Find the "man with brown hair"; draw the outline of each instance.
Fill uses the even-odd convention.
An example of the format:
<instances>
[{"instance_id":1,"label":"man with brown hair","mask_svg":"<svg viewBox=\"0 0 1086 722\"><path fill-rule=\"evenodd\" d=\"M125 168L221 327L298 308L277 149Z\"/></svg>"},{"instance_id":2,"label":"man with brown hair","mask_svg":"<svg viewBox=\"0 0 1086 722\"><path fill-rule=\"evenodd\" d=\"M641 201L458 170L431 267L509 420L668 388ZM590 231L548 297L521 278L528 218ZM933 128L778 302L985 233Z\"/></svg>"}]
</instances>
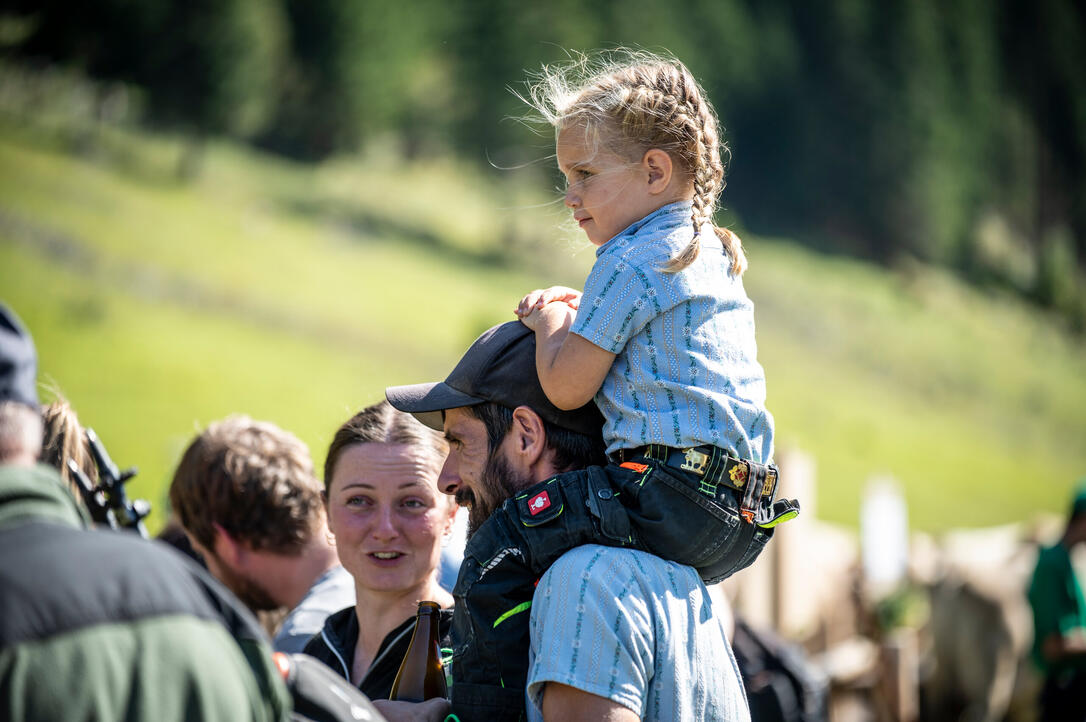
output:
<instances>
[{"instance_id":1,"label":"man with brown hair","mask_svg":"<svg viewBox=\"0 0 1086 722\"><path fill-rule=\"evenodd\" d=\"M353 580L340 564L328 531L321 498L321 485L316 478L308 450L298 438L268 422L255 421L245 416L232 416L212 424L190 444L179 464L170 487L170 502L195 549L203 555L209 570L254 611L285 607L290 610L272 644L277 651L300 652L310 637L319 631L328 615L355 604Z\"/></svg>"},{"instance_id":2,"label":"man with brown hair","mask_svg":"<svg viewBox=\"0 0 1086 722\"><path fill-rule=\"evenodd\" d=\"M202 570L171 551L129 533L94 529L86 510L51 466L37 463L43 438L36 386L36 354L29 334L12 312L0 302L0 610L0 720L91 719L164 722L199 719L269 722L291 720L291 699L261 629L248 613Z\"/></svg>"}]
</instances>

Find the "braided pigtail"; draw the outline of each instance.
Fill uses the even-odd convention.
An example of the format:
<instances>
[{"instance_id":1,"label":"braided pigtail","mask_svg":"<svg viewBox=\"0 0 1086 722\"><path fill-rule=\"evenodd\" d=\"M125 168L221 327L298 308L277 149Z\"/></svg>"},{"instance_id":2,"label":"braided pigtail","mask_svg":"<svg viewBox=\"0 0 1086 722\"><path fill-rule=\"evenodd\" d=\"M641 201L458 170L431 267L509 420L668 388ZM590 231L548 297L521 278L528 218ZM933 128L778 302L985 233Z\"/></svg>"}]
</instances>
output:
<instances>
[{"instance_id":1,"label":"braided pigtail","mask_svg":"<svg viewBox=\"0 0 1086 722\"><path fill-rule=\"evenodd\" d=\"M694 235L689 244L666 264L664 270L670 272L680 271L694 262L699 254L701 234L706 224L711 225L731 259L731 272L739 276L745 271L747 264L739 237L727 229L716 227L712 222L718 197L725 184L716 116L696 82L686 69L681 66L667 66L674 79L671 90L680 100L675 114L664 120L675 127L677 136L685 140L686 152L681 155L690 169L693 178L692 219Z\"/></svg>"},{"instance_id":2,"label":"braided pigtail","mask_svg":"<svg viewBox=\"0 0 1086 722\"><path fill-rule=\"evenodd\" d=\"M693 183L692 216L694 235L689 244L665 264L663 271L676 273L692 264L699 255L702 229L710 224L731 259L731 274L743 274L748 264L739 237L712 224L718 196L725 185L721 151L728 152L719 140L717 116L692 75L679 61L646 53L621 50L591 58L581 54L567 67L544 67L526 99L550 125L559 129L581 122L591 137L632 162L638 162L649 149L657 148L668 153L682 173L687 174Z\"/></svg>"}]
</instances>

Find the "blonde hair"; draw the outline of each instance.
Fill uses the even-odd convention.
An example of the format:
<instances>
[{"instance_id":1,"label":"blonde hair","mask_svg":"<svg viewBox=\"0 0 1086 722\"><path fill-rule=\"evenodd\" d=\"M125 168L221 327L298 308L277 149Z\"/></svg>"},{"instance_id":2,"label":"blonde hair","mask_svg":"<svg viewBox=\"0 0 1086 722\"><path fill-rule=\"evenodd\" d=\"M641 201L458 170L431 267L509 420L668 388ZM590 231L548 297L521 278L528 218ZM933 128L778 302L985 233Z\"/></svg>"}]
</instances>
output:
<instances>
[{"instance_id":1,"label":"blonde hair","mask_svg":"<svg viewBox=\"0 0 1086 722\"><path fill-rule=\"evenodd\" d=\"M720 139L718 118L699 84L680 61L641 51L620 50L574 57L570 63L544 67L529 83L529 97L520 96L558 131L575 124L583 124L588 138L632 162L638 162L649 149L665 150L682 171L689 174L694 186L692 218L695 233L689 244L666 264L664 271L675 272L687 267L697 258L700 248L700 234L704 224L711 224L718 197L725 184L722 154L729 151ZM731 259L731 273L742 274L748 264L739 237L729 230L712 225Z\"/></svg>"},{"instance_id":2,"label":"blonde hair","mask_svg":"<svg viewBox=\"0 0 1086 722\"><path fill-rule=\"evenodd\" d=\"M98 469L90 450L83 428L69 402L58 392L54 392L57 400L42 408L43 434L41 461L56 468L63 479L77 496L82 492L67 464L70 458L94 485L98 480Z\"/></svg>"}]
</instances>

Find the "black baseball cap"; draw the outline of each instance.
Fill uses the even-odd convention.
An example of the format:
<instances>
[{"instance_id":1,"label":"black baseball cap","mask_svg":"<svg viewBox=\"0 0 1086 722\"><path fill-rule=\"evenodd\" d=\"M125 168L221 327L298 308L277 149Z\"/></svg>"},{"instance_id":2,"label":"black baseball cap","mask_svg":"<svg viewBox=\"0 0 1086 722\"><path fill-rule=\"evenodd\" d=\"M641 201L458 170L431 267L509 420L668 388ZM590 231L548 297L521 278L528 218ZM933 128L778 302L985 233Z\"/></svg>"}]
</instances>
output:
<instances>
[{"instance_id":1,"label":"black baseball cap","mask_svg":"<svg viewBox=\"0 0 1086 722\"><path fill-rule=\"evenodd\" d=\"M593 401L571 412L558 409L547 398L541 387L536 370L536 345L534 332L519 321L511 321L488 329L470 347L445 381L386 388L386 398L393 407L412 414L425 425L438 430L443 428L442 412L447 409L476 405L488 401L513 409L519 406L527 406L545 420L559 427L589 435L600 435L604 419Z\"/></svg>"},{"instance_id":2,"label":"black baseball cap","mask_svg":"<svg viewBox=\"0 0 1086 722\"><path fill-rule=\"evenodd\" d=\"M0 302L0 402L7 401L18 402L37 410L39 406L36 386L37 366L36 352L32 339L14 312L5 305Z\"/></svg>"}]
</instances>

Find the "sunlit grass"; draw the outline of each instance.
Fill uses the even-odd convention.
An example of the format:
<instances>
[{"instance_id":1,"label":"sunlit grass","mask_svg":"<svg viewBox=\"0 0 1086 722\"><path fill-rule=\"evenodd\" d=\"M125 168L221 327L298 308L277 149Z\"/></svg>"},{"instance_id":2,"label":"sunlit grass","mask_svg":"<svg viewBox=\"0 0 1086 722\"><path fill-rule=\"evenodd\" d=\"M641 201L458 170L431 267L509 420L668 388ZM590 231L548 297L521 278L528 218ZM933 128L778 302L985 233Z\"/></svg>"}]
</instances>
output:
<instances>
[{"instance_id":1,"label":"sunlit grass","mask_svg":"<svg viewBox=\"0 0 1086 722\"><path fill-rule=\"evenodd\" d=\"M523 291L547 284L581 285L592 250L561 227L566 214L515 172L498 178L445 159L407 166L376 153L309 168L227 145L209 144L199 179L182 183L173 176L180 140L107 129L92 150L73 154L64 141L10 122L0 124L0 296L24 317L39 345L43 379L54 380L121 463L141 466L133 492L163 508L165 486L181 450L198 427L234 411L271 419L308 442L319 465L333 428L358 407L381 398L384 386L442 378L478 332L507 318ZM766 369L780 447L801 447L819 462L818 515L855 526L861 488L872 474L893 474L904 486L914 526L932 531L959 524L994 524L1064 508L1070 487L1086 470L1086 346L1016 300L976 292L941 272L920 268L898 273L815 254L786 242L744 237L753 263L745 281L756 306L761 359Z\"/></svg>"},{"instance_id":2,"label":"sunlit grass","mask_svg":"<svg viewBox=\"0 0 1086 722\"><path fill-rule=\"evenodd\" d=\"M894 274L850 260L821 257L788 244L765 243L751 253L762 261L752 266L747 283L759 310L760 354L770 380L771 407L776 411L780 443L796 445L814 454L819 461L820 516L854 523L859 510L858 490L873 473L889 473L902 482L914 525L931 530L957 525L995 524L1021 519L1041 509L1063 511L1073 482L1086 473L1086 345L1062 333L1052 320L1010 299L982 294L932 268Z\"/></svg>"}]
</instances>

